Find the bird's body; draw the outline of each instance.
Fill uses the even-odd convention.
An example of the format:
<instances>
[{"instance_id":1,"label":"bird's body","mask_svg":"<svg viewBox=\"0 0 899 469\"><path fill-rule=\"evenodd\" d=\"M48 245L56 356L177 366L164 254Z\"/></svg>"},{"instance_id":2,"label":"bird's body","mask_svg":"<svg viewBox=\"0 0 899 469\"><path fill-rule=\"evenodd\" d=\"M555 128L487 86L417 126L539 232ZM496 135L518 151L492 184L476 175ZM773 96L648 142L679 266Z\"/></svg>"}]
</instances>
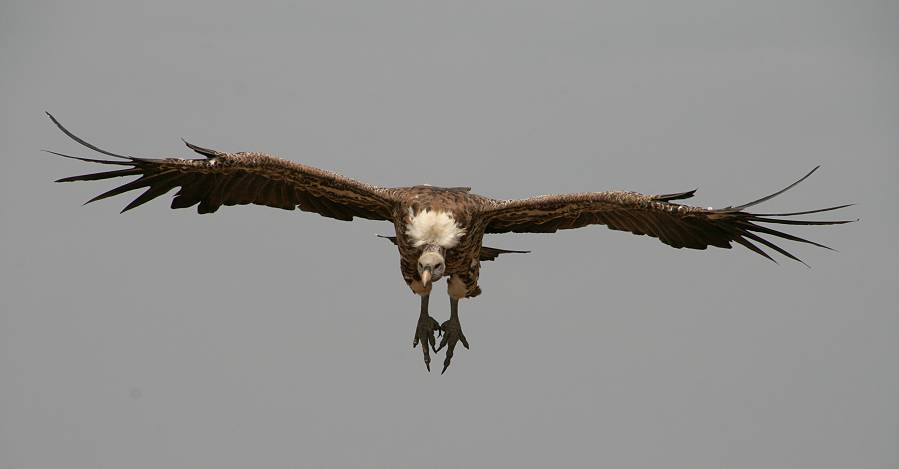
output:
<instances>
[{"instance_id":1,"label":"bird's body","mask_svg":"<svg viewBox=\"0 0 899 469\"><path fill-rule=\"evenodd\" d=\"M417 294L423 290L417 264L423 248L429 244L426 240L419 239L410 229L415 223L424 218L426 223L433 220L432 226L448 222L454 226L437 226L434 230L441 234L446 231L455 231L463 234L453 241L447 242L442 246L435 244L445 250L445 275L449 276L454 287L461 287L455 282L462 282L465 288L464 293L459 297L473 297L479 294L478 278L480 269L480 252L486 227L481 212L482 208L494 202L492 199L471 193L469 188L445 188L424 185L394 189L403 195L394 215L393 222L397 234L395 238L401 260L401 271L406 282Z\"/></svg>"},{"instance_id":2,"label":"bird's body","mask_svg":"<svg viewBox=\"0 0 899 469\"><path fill-rule=\"evenodd\" d=\"M479 279L481 263L512 251L482 246L484 233L548 233L600 223L614 229L653 237L676 248L705 249L709 246L728 248L735 242L771 260L761 245L797 261L795 256L761 235L827 247L771 228L763 224L823 225L844 223L848 220L826 221L796 220L788 217L840 209L847 205L790 213L756 214L744 211L795 186L812 173L780 191L747 204L716 209L682 205L674 201L692 197L695 191L658 195L616 191L542 196L515 200L499 200L475 194L466 187L443 188L425 185L391 188L373 186L323 170L254 152L227 153L186 144L205 158L197 159L166 158L150 159L119 155L100 149L74 135L49 116L64 133L91 150L116 158L112 160L89 159L50 152L68 158L123 167L123 169L63 178L59 182L102 180L135 175L136 179L93 198L89 202L143 188L147 189L124 208L125 212L179 187L171 203L172 208L186 208L196 205L198 213L213 213L223 205L255 204L291 210L298 209L345 221L358 217L392 222L396 235L387 237L398 247L402 277L413 292L421 296L421 309L413 344L422 341L425 363L429 366L428 344L436 352L434 333L443 332L441 347L448 346L443 371L449 366L457 340L469 347L458 318L458 300L480 295ZM433 282L446 275L452 317L441 325L428 315L428 302Z\"/></svg>"}]
</instances>

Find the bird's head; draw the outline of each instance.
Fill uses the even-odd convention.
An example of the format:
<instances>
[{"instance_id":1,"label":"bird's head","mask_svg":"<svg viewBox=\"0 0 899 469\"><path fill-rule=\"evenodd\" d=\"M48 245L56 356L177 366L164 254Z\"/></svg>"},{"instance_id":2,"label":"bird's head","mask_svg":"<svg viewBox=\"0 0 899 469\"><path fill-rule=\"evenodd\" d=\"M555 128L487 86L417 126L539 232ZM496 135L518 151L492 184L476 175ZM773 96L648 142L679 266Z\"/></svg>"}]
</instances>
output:
<instances>
[{"instance_id":1,"label":"bird's head","mask_svg":"<svg viewBox=\"0 0 899 469\"><path fill-rule=\"evenodd\" d=\"M425 251L419 258L417 268L423 284L424 286L428 286L433 281L440 279L444 273L445 269L445 263L444 258L439 252L433 251Z\"/></svg>"}]
</instances>

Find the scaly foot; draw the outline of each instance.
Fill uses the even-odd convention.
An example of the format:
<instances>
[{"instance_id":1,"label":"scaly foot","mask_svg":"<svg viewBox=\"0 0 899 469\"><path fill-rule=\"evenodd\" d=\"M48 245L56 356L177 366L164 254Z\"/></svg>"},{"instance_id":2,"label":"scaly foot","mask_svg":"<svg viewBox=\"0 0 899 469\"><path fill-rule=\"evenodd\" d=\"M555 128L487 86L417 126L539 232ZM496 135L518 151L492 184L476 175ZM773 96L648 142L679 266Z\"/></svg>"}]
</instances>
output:
<instances>
[{"instance_id":1,"label":"scaly foot","mask_svg":"<svg viewBox=\"0 0 899 469\"><path fill-rule=\"evenodd\" d=\"M434 318L429 316L427 310L428 296L422 296L422 309L417 324L413 341L413 350L421 341L423 354L424 362L428 371L430 372L430 359L429 346L436 354L437 350L435 347L436 341L434 336L434 332L438 332L440 329L439 323Z\"/></svg>"},{"instance_id":2,"label":"scaly foot","mask_svg":"<svg viewBox=\"0 0 899 469\"><path fill-rule=\"evenodd\" d=\"M435 351L439 351L445 346L447 347L442 374L446 371L451 362L457 342L461 341L463 346L469 350L469 345L467 340L462 331L460 322L458 316L458 300L451 299L451 318L442 324L440 328L443 334L443 338L440 344Z\"/></svg>"}]
</instances>

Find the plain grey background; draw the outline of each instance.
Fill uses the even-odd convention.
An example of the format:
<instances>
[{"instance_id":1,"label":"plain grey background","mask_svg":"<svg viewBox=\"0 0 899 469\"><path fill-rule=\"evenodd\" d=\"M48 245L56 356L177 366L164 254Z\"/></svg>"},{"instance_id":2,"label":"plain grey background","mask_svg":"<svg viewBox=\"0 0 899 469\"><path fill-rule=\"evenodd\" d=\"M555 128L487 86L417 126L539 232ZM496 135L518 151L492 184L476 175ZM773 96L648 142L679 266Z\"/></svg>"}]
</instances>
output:
<instances>
[{"instance_id":1,"label":"plain grey background","mask_svg":"<svg viewBox=\"0 0 899 469\"><path fill-rule=\"evenodd\" d=\"M3 165L0 213L0 466L7 468L392 467L883 468L899 466L899 322L897 318L897 155L899 151L899 8L894 1L448 2L3 2L0 12ZM381 185L471 185L477 193L503 198L558 192L623 189L654 193L700 189L693 203L704 206L742 203L785 186L819 163L823 169L795 190L762 206L761 211L807 210L851 201L859 204L836 216L863 219L854 225L792 229L841 252L791 245L813 268L785 260L778 266L746 250L678 251L651 240L597 227L549 235L493 236L488 245L533 251L484 265L481 297L461 303L462 325L473 349L459 351L447 375L425 373L419 350L410 349L419 303L401 280L395 248L373 234L392 232L388 223L333 221L311 214L256 207L226 207L210 217L170 210L165 199L120 216L124 196L82 207L81 203L113 185L108 183L52 184L51 180L97 169L38 152L44 148L90 156L50 125L45 110L101 148L143 156L188 156L178 137L220 149L264 151ZM449 316L443 284L432 298L432 314L442 321Z\"/></svg>"}]
</instances>

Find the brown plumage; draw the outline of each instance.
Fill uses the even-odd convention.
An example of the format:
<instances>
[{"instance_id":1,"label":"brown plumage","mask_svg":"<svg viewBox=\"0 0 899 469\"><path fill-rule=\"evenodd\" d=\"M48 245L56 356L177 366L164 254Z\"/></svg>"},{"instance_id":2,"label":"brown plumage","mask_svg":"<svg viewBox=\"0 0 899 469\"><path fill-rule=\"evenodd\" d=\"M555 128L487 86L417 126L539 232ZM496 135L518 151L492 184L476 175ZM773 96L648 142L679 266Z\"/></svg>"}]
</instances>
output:
<instances>
[{"instance_id":1,"label":"brown plumage","mask_svg":"<svg viewBox=\"0 0 899 469\"><path fill-rule=\"evenodd\" d=\"M223 205L257 204L289 210L297 209L348 222L356 217L393 222L396 236L385 236L397 246L401 260L401 274L414 293L421 295L422 309L412 346L421 341L426 366L430 369L428 345L436 352L447 345L443 371L448 367L457 341L469 347L458 320L458 299L479 295L480 261L495 260L500 254L528 252L484 247L481 242L485 233L548 233L600 223L614 229L654 237L675 248L705 249L709 246L730 248L735 242L773 261L765 247L802 263L800 259L772 241L776 238L827 247L764 225L769 224L794 225L829 225L846 223L853 220L810 221L788 218L794 216L836 210L850 205L795 212L758 214L744 211L787 191L810 176L818 167L785 189L746 204L716 209L689 206L674 202L692 197L695 191L658 195L616 191L542 196L517 200L497 200L471 193L468 187L445 188L426 186L387 188L373 186L329 172L259 153L226 153L184 143L205 158L193 159L168 158L150 159L115 154L98 148L74 135L48 114L60 130L77 142L114 160L85 158L50 152L67 158L122 167L115 170L63 178L59 182L103 180L136 175L136 179L94 197L91 202L138 189L146 189L121 210L127 211L178 188L170 207L185 208L196 205L198 213L213 213ZM448 290L451 300L451 319L440 325L426 312L432 283L444 275L448 276ZM440 348L436 347L435 331L444 333Z\"/></svg>"}]
</instances>

